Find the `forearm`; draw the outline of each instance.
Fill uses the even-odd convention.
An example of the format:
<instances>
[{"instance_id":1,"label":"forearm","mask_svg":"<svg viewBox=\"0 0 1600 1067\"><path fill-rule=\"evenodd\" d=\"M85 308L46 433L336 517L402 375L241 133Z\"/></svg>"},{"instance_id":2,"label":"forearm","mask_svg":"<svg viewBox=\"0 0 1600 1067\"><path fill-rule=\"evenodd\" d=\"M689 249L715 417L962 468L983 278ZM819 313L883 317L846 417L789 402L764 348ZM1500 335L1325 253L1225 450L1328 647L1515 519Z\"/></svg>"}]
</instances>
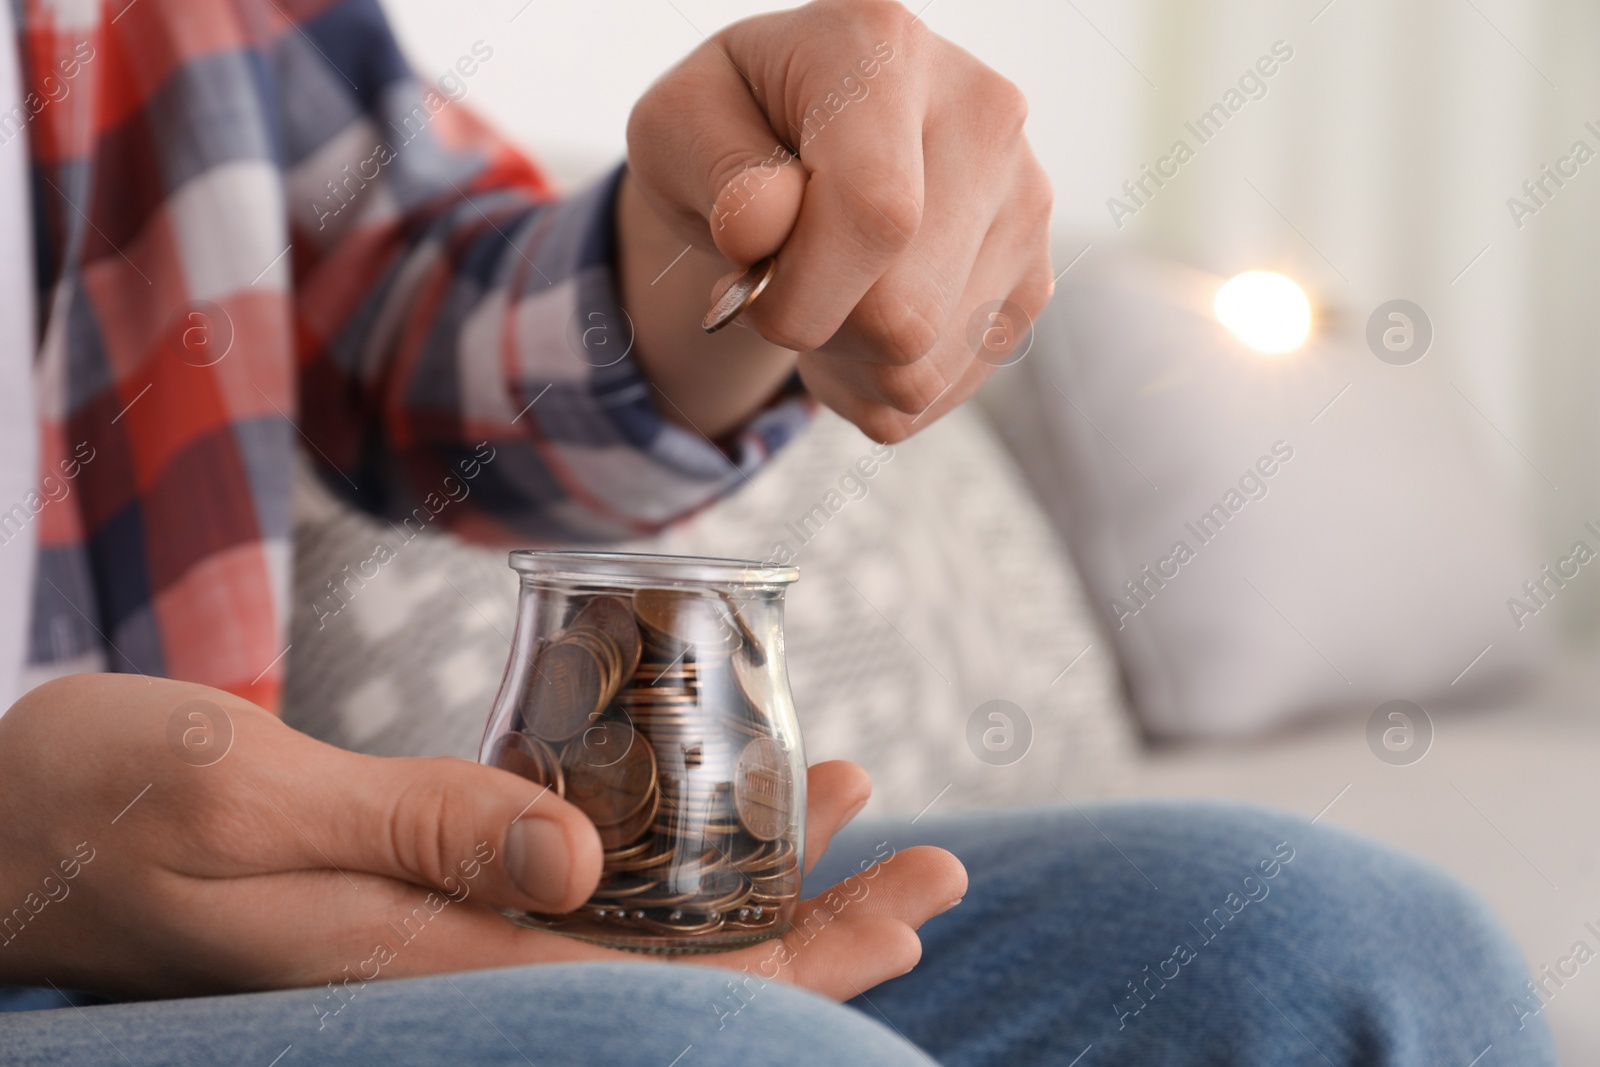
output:
<instances>
[{"instance_id":1,"label":"forearm","mask_svg":"<svg viewBox=\"0 0 1600 1067\"><path fill-rule=\"evenodd\" d=\"M752 330L734 326L708 336L699 326L716 279L738 268L719 254L688 246L647 206L630 174L623 179L617 199L617 272L621 303L633 321L635 357L649 383L662 417L716 440L744 423L776 393L795 368L795 354L767 342Z\"/></svg>"},{"instance_id":2,"label":"forearm","mask_svg":"<svg viewBox=\"0 0 1600 1067\"><path fill-rule=\"evenodd\" d=\"M376 222L353 240L344 234L307 273L296 293L302 321L319 325L301 377L302 425L320 458L342 474L329 484L361 486L358 504L401 524L402 537L431 524L486 543L595 544L652 533L737 487L807 422L811 406L784 386L787 365L752 383L738 373L738 353L701 369L692 362L693 349L662 337L663 313L628 309L627 322L643 317L648 351L691 358L654 374L664 393L651 397L645 361L623 317L617 257L621 170L558 201L495 171L461 187L467 198L440 196L426 212ZM703 274L685 314L698 322L711 282ZM755 420L707 418L707 399ZM679 243L641 279L645 289L684 247ZM659 293L687 265L687 255L653 288ZM400 173L409 156L390 164L397 180L427 177ZM715 439L690 428L690 418Z\"/></svg>"}]
</instances>

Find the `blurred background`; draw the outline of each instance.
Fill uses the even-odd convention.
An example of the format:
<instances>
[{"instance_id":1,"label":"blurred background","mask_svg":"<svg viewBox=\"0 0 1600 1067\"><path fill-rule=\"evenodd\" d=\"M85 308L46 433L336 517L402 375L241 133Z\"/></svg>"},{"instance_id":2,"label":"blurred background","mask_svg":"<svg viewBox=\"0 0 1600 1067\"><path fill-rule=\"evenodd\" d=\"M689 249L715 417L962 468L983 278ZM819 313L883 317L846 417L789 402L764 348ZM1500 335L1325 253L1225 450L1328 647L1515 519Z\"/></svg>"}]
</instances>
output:
<instances>
[{"instance_id":1,"label":"blurred background","mask_svg":"<svg viewBox=\"0 0 1600 1067\"><path fill-rule=\"evenodd\" d=\"M1029 137L1055 184L1057 229L1086 243L1141 240L1223 275L1258 267L1282 270L1304 284L1318 305L1361 321L1379 302L1406 297L1427 309L1438 334L1433 352L1498 431L1500 462L1525 490L1527 511L1550 550L1571 544L1573 530L1600 512L1600 363L1590 352L1600 319L1594 292L1600 273L1600 159L1586 166L1519 227L1506 202L1553 165L1581 138L1600 150L1585 121L1600 123L1600 7L1578 0L1064 0L932 0L923 20L1020 85L1030 99ZM422 0L387 0L403 41L423 74L443 72L479 38L496 51L469 85L470 102L558 171L580 172L624 152L624 122L633 102L651 81L718 28L747 15L788 5L742 0L630 0L597 8L578 0L489 0L461 7ZM1180 138L1196 143L1186 129L1279 40L1294 53L1254 99L1145 207L1116 227L1106 202ZM1600 622L1600 581L1563 596L1557 608L1567 632L1592 632Z\"/></svg>"},{"instance_id":2,"label":"blurred background","mask_svg":"<svg viewBox=\"0 0 1600 1067\"><path fill-rule=\"evenodd\" d=\"M1029 139L1054 181L1057 293L1026 359L995 374L983 396L912 439L802 547L787 619L789 673L811 758L851 757L872 771L877 812L1057 801L1060 796L1199 795L1269 804L1372 834L1452 871L1503 915L1535 973L1600 940L1600 760L1600 579L1600 362L1591 354L1600 321L1600 4L1557 0L910 0L927 24L1012 79L1030 98ZM328 579L387 532L302 479L296 522L296 613L285 718L322 738L371 752L473 754L504 662L516 591L499 551L422 538L325 631L311 609ZM780 5L723 0L478 0L384 0L419 74L438 80L480 41L494 53L450 89L570 184L622 158L627 115L650 82L726 23ZM826 416L749 487L638 550L766 557L871 446L852 426ZM1284 357L1261 356L1221 327L1212 301L1225 279L1252 269L1281 272L1304 289L1314 311L1310 340ZM1600 978L1579 976L1524 1005L1550 1019L1567 1063L1600 1063ZM1247 496L1197 558L1132 600L1127 587L1238 485ZM1433 328L1431 347L1398 365L1368 340L1369 320L1390 301L1408 300ZM1005 753L978 746L998 705L1023 739ZM1285 310L1262 297L1244 304L1260 326ZM1163 164L1181 139L1193 158ZM1159 189L1143 168L1168 168Z\"/></svg>"}]
</instances>

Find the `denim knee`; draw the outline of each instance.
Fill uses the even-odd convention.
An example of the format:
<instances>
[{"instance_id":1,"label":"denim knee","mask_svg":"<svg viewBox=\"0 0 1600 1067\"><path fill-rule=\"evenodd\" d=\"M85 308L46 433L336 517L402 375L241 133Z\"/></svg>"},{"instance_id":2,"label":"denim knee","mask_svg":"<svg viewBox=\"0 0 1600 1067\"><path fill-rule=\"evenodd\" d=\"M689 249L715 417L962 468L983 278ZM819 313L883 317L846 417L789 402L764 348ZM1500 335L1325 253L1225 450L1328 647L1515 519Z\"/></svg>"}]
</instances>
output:
<instances>
[{"instance_id":1,"label":"denim knee","mask_svg":"<svg viewBox=\"0 0 1600 1067\"><path fill-rule=\"evenodd\" d=\"M1212 953L1224 963L1213 971L1238 979L1224 997L1238 1009L1227 1013L1242 1033L1254 1027L1338 1062L1393 1064L1436 1062L1438 1057L1465 1054L1464 1064L1494 1045L1498 1064L1555 1062L1543 1022L1525 1006L1528 976L1519 952L1487 906L1453 876L1385 845L1336 828L1257 808L1229 805L1195 805L1167 813L1173 824L1164 836L1183 833L1187 858L1148 856L1151 870L1190 888L1184 917L1185 935L1175 940L1172 954L1141 970L1123 1005L1141 1015L1163 988L1180 983L1186 966ZM1133 822L1149 824L1148 813L1126 826L1136 849L1141 848ZM1126 818L1114 814L1106 831L1114 837Z\"/></svg>"},{"instance_id":2,"label":"denim knee","mask_svg":"<svg viewBox=\"0 0 1600 1067\"><path fill-rule=\"evenodd\" d=\"M1374 1065L1469 1064L1492 1044L1495 1064L1552 1064L1550 1038L1538 1016L1519 1018L1509 1006L1527 979L1520 955L1486 907L1452 877L1382 844L1296 816L1243 805L1154 801L1089 804L1011 812L968 813L916 824L878 823L845 838L819 885L873 842L944 845L965 861L972 879L964 903L923 927L924 959L919 969L871 994L900 1030L948 1064L1069 1061L1087 1049L1123 1065L1328 1063Z\"/></svg>"}]
</instances>

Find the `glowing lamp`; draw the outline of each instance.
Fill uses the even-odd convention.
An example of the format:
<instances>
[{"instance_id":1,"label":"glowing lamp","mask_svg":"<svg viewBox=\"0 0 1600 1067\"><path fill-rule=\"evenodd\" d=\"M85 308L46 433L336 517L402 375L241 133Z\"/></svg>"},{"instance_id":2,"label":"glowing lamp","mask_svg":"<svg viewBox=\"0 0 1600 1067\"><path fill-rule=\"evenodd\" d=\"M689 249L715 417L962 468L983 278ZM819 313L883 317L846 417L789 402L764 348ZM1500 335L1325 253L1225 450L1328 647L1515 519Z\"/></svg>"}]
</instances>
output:
<instances>
[{"instance_id":1,"label":"glowing lamp","mask_svg":"<svg viewBox=\"0 0 1600 1067\"><path fill-rule=\"evenodd\" d=\"M1306 342L1311 330L1311 305L1305 293L1292 279L1275 272L1253 270L1235 276L1222 285L1215 297L1213 307L1216 318L1245 345L1256 352L1269 355L1283 355L1297 350Z\"/></svg>"}]
</instances>

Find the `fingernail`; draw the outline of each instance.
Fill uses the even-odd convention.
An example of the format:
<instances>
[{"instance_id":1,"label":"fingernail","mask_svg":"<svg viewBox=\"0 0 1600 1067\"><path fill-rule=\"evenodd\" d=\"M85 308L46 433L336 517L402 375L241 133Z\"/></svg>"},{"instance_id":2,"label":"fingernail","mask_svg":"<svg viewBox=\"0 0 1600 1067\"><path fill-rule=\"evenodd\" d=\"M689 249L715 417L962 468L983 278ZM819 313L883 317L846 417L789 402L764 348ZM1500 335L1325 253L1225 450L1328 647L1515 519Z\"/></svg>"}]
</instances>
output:
<instances>
[{"instance_id":1,"label":"fingernail","mask_svg":"<svg viewBox=\"0 0 1600 1067\"><path fill-rule=\"evenodd\" d=\"M840 825L843 826L848 824L856 818L866 806L871 797L862 800L846 813L842 819Z\"/></svg>"},{"instance_id":2,"label":"fingernail","mask_svg":"<svg viewBox=\"0 0 1600 1067\"><path fill-rule=\"evenodd\" d=\"M507 873L517 888L542 907L553 908L560 906L567 895L569 876L568 846L563 828L555 822L539 817L531 817L514 822L507 831L504 853Z\"/></svg>"},{"instance_id":3,"label":"fingernail","mask_svg":"<svg viewBox=\"0 0 1600 1067\"><path fill-rule=\"evenodd\" d=\"M943 914L961 904L964 898L957 898L946 905L938 914Z\"/></svg>"}]
</instances>

